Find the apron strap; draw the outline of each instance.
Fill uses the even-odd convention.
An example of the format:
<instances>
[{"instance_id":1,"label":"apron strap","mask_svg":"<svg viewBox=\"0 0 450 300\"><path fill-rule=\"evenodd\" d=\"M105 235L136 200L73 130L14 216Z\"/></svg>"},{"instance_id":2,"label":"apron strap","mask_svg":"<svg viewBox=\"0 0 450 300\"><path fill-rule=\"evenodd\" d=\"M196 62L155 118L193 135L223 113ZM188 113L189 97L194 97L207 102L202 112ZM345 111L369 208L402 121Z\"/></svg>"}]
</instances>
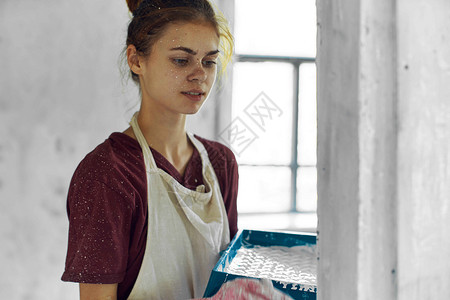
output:
<instances>
[{"instance_id":1,"label":"apron strap","mask_svg":"<svg viewBox=\"0 0 450 300\"><path fill-rule=\"evenodd\" d=\"M211 165L207 151L203 144L196 138L195 137L193 133L188 132L187 134L194 146L197 150L199 152L202 163L202 173L205 173L206 169L205 170L206 166Z\"/></svg>"},{"instance_id":2,"label":"apron strap","mask_svg":"<svg viewBox=\"0 0 450 300\"><path fill-rule=\"evenodd\" d=\"M136 112L133 116L130 122L130 124L139 143L143 152L145 158L146 157L150 159L144 159L145 163L146 171L148 172L153 169L157 169L157 166L152 154L149 146L145 138L142 133L138 124L137 117L139 112Z\"/></svg>"}]
</instances>

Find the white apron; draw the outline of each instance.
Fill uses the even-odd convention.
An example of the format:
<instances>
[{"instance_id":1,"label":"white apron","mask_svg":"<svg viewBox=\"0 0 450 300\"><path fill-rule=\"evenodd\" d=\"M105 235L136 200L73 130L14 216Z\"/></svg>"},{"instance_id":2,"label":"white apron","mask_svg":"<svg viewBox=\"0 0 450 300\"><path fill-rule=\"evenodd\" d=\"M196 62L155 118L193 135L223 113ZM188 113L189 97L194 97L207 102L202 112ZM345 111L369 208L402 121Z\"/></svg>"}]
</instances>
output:
<instances>
[{"instance_id":1,"label":"white apron","mask_svg":"<svg viewBox=\"0 0 450 300\"><path fill-rule=\"evenodd\" d=\"M188 134L191 141L197 149L201 157L204 186L199 186L195 192L185 187L164 171L157 167L149 147L138 125L136 112L130 123L132 127L143 152L147 178L148 202L148 233L144 257L137 280L128 299L132 300L155 299L168 300L172 299L176 300L202 297L212 269L219 258L219 252L225 249L230 240L228 221L218 181L203 144L195 138L192 134Z\"/></svg>"}]
</instances>

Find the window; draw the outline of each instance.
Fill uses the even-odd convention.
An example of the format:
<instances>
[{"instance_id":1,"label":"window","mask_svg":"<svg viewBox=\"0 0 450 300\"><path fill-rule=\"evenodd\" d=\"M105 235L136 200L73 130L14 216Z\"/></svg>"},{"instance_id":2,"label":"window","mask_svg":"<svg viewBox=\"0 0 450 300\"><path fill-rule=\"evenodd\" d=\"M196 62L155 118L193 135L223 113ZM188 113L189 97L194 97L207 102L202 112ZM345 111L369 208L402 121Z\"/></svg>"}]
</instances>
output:
<instances>
[{"instance_id":1,"label":"window","mask_svg":"<svg viewBox=\"0 0 450 300\"><path fill-rule=\"evenodd\" d=\"M313 225L305 227L314 227L317 197L316 184L316 72L315 68L316 36L316 9L314 0L279 0L275 2L266 0L235 0L234 31L236 42L236 58L233 66L232 95L232 122L225 131L231 146L237 157L240 167L240 181L238 207L241 219L248 217L263 216L263 221L272 229L293 229L306 226L283 223L283 216L300 216L313 215L312 219ZM267 224L268 214L272 216L273 224Z\"/></svg>"}]
</instances>

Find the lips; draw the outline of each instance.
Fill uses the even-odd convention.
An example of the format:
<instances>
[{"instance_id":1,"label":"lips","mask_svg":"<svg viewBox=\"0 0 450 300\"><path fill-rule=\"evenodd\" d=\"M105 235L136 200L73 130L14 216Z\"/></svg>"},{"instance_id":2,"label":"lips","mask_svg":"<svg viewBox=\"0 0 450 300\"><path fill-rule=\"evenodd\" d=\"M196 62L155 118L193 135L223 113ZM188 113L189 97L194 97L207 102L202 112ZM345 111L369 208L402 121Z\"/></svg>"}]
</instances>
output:
<instances>
[{"instance_id":1,"label":"lips","mask_svg":"<svg viewBox=\"0 0 450 300\"><path fill-rule=\"evenodd\" d=\"M191 91L187 91L181 92L181 93L191 100L196 101L200 101L205 94L206 93L201 90L189 90Z\"/></svg>"}]
</instances>

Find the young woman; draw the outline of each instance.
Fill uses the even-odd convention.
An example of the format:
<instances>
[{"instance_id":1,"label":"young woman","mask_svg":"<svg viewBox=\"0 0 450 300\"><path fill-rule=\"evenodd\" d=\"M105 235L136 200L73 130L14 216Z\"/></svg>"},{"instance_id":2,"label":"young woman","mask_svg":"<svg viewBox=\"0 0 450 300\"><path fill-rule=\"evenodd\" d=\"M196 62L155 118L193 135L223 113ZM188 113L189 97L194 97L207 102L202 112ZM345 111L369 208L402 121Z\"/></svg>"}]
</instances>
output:
<instances>
[{"instance_id":1,"label":"young woman","mask_svg":"<svg viewBox=\"0 0 450 300\"><path fill-rule=\"evenodd\" d=\"M211 271L219 257L219 252L225 248L237 231L237 216L236 203L238 179L237 163L231 151L223 145L185 132L186 115L197 113L207 98L215 81L219 61L224 66L231 56L232 38L226 25L216 14L207 0L148 0L136 1L128 0L128 6L134 17L128 27L126 55L132 78L139 84L142 98L140 108L130 121L131 127L120 133L114 133L84 158L73 175L68 196L69 240L65 271L61 280L80 283L80 299L187 299L202 296Z\"/></svg>"}]
</instances>

